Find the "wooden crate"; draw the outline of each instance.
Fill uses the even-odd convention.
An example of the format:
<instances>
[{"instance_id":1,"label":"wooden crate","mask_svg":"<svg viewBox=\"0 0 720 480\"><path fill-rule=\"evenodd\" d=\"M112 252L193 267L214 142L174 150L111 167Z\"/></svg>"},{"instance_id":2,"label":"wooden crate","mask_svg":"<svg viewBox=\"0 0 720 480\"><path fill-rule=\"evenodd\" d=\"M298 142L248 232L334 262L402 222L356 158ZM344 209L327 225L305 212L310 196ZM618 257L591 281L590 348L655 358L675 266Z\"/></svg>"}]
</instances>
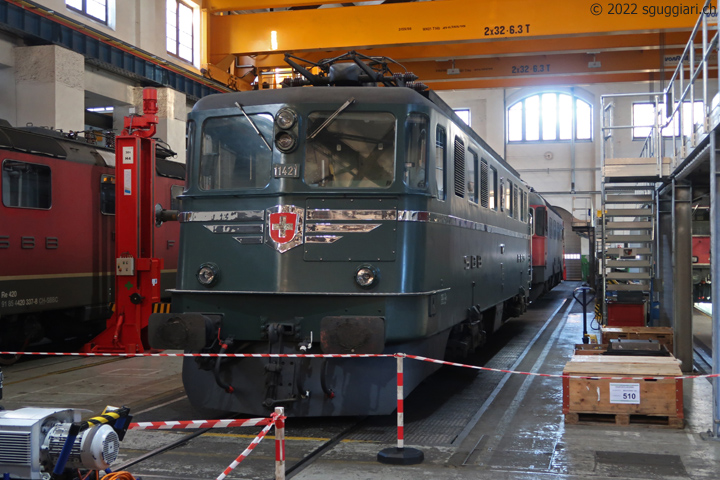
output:
<instances>
[{"instance_id":1,"label":"wooden crate","mask_svg":"<svg viewBox=\"0 0 720 480\"><path fill-rule=\"evenodd\" d=\"M575 344L575 355L598 355L602 354L606 352L608 348L608 344L589 344Z\"/></svg>"},{"instance_id":2,"label":"wooden crate","mask_svg":"<svg viewBox=\"0 0 720 480\"><path fill-rule=\"evenodd\" d=\"M674 353L673 346L673 329L669 327L601 327L602 343L608 343L613 339L644 340L656 340L661 344L665 345L668 351L672 354Z\"/></svg>"},{"instance_id":3,"label":"wooden crate","mask_svg":"<svg viewBox=\"0 0 720 480\"><path fill-rule=\"evenodd\" d=\"M624 379L620 380L563 378L563 412L566 416L566 423L578 423L581 417L600 420L606 420L608 416L619 425L632 423L636 420L655 419L668 426L682 428L683 424L683 385L681 380L671 378L659 379ZM573 355L562 373L566 375L607 377L646 377L655 376L674 377L682 375L678 361L673 357L656 357L585 355Z\"/></svg>"}]
</instances>

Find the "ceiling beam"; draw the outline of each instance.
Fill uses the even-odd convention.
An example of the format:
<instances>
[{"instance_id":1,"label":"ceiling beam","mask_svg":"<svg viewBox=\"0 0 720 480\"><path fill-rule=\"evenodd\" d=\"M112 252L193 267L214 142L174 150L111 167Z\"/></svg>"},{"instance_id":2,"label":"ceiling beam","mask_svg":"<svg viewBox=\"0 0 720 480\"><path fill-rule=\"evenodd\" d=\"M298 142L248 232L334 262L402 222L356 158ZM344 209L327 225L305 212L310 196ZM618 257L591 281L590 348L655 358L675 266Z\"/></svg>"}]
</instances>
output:
<instances>
[{"instance_id":1,"label":"ceiling beam","mask_svg":"<svg viewBox=\"0 0 720 480\"><path fill-rule=\"evenodd\" d=\"M257 54L279 51L299 51L353 49L361 48L472 42L501 42L513 39L523 39L554 36L584 36L588 35L681 30L692 28L697 20L696 6L681 6L674 0L653 0L652 5L639 5L627 14L610 14L609 5L575 0L557 0L553 2L541 2L529 0L440 0L442 1L386 4L307 10L292 10L235 15L209 15L208 22L209 35L208 43L211 56L248 53ZM676 16L652 14L650 9L667 8L672 12L673 8L683 7Z\"/></svg>"},{"instance_id":2,"label":"ceiling beam","mask_svg":"<svg viewBox=\"0 0 720 480\"><path fill-rule=\"evenodd\" d=\"M674 71L677 64L677 59L682 53L683 49L674 49L663 52L638 50L622 52L604 52L596 54L570 54L540 55L521 57L502 57L445 61L429 61L405 62L403 66L418 76L422 83L492 78L543 77L543 78L556 77L599 75L603 76L612 74ZM717 57L711 62L712 68L717 68Z\"/></svg>"},{"instance_id":3,"label":"ceiling beam","mask_svg":"<svg viewBox=\"0 0 720 480\"><path fill-rule=\"evenodd\" d=\"M427 82L428 86L434 90L488 89L493 88L518 88L522 87L567 86L587 85L598 83L627 82L649 82L661 80L661 75L657 73L619 73L608 75L579 75L562 77L558 76L542 77L525 77L511 78L501 77L485 79L476 79L464 81L434 82ZM668 81L672 72L667 72L664 78Z\"/></svg>"},{"instance_id":4,"label":"ceiling beam","mask_svg":"<svg viewBox=\"0 0 720 480\"><path fill-rule=\"evenodd\" d=\"M325 4L341 4L340 0L335 1L321 0L205 0L205 6L209 12L221 12L238 11L257 10L275 8L305 7L308 6L319 6Z\"/></svg>"},{"instance_id":5,"label":"ceiling beam","mask_svg":"<svg viewBox=\"0 0 720 480\"><path fill-rule=\"evenodd\" d=\"M357 49L359 53L370 56L385 56L401 63L409 61L424 60L491 58L499 56L525 56L537 54L542 55L560 53L586 53L590 51L656 51L663 49L683 48L688 39L689 32L666 33L580 37L572 40L551 38L536 40L520 40L503 42L450 44L448 45L410 46L370 49ZM244 58L243 63L251 63L258 68L287 68L283 55L277 53ZM331 58L344 54L346 50L320 51L298 53L303 58L316 62L326 58ZM221 61L224 57L218 56L216 61Z\"/></svg>"}]
</instances>

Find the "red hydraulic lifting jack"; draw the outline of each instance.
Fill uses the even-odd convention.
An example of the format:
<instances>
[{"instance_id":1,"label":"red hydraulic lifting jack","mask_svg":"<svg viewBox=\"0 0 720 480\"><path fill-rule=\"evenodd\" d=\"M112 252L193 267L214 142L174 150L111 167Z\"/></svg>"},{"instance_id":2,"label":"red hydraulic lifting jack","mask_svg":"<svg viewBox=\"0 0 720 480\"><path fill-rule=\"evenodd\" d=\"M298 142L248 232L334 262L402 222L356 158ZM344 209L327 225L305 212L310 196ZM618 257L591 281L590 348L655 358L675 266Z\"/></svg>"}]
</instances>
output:
<instances>
[{"instance_id":1,"label":"red hydraulic lifting jack","mask_svg":"<svg viewBox=\"0 0 720 480\"><path fill-rule=\"evenodd\" d=\"M115 280L115 311L107 321L105 330L83 347L83 352L104 353L143 353L147 347L146 331L149 317L152 313L153 303L159 302L161 293L160 281L163 259L154 257L154 231L156 220L154 197L154 184L156 163L154 135L158 121L157 91L151 87L143 90L143 115L132 115L124 118L124 128L122 134L116 138L115 157L116 180L115 251L116 257Z\"/></svg>"}]
</instances>

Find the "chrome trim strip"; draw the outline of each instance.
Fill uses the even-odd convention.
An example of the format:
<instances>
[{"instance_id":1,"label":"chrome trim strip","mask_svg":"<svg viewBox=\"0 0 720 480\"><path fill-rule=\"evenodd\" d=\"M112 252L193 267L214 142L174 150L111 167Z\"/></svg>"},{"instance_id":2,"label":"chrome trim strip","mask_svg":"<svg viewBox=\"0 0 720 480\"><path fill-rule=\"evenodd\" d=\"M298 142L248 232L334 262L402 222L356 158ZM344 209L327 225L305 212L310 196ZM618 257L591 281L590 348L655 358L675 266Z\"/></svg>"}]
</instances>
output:
<instances>
[{"instance_id":1,"label":"chrome trim strip","mask_svg":"<svg viewBox=\"0 0 720 480\"><path fill-rule=\"evenodd\" d=\"M531 239L530 235L495 226L464 219L457 217L431 212L423 211L398 211L398 221L409 222L434 223L452 226L491 233L494 233L506 236L525 239Z\"/></svg>"},{"instance_id":2,"label":"chrome trim strip","mask_svg":"<svg viewBox=\"0 0 720 480\"><path fill-rule=\"evenodd\" d=\"M263 224L257 224L253 225L204 225L204 227L214 234L244 234L263 233L264 229Z\"/></svg>"},{"instance_id":3,"label":"chrome trim strip","mask_svg":"<svg viewBox=\"0 0 720 480\"><path fill-rule=\"evenodd\" d=\"M235 240L241 244L263 244L264 240L262 236L248 236L246 237L233 237Z\"/></svg>"},{"instance_id":4,"label":"chrome trim strip","mask_svg":"<svg viewBox=\"0 0 720 480\"><path fill-rule=\"evenodd\" d=\"M380 226L380 224L340 224L318 223L313 224L306 224L306 232L331 233L366 233L374 230Z\"/></svg>"},{"instance_id":5,"label":"chrome trim strip","mask_svg":"<svg viewBox=\"0 0 720 480\"><path fill-rule=\"evenodd\" d=\"M374 221L393 220L397 219L397 210L341 210L319 209L307 210L306 215L307 220L370 220Z\"/></svg>"},{"instance_id":6,"label":"chrome trim strip","mask_svg":"<svg viewBox=\"0 0 720 480\"><path fill-rule=\"evenodd\" d=\"M245 211L222 211L200 212L180 212L178 219L181 223L192 222L228 221L263 221L265 218L265 214L264 210L249 210Z\"/></svg>"},{"instance_id":7,"label":"chrome trim strip","mask_svg":"<svg viewBox=\"0 0 720 480\"><path fill-rule=\"evenodd\" d=\"M312 243L319 243L330 244L334 243L342 238L342 236L332 235L305 235L305 244Z\"/></svg>"},{"instance_id":8,"label":"chrome trim strip","mask_svg":"<svg viewBox=\"0 0 720 480\"><path fill-rule=\"evenodd\" d=\"M256 291L226 291L204 290L190 290L170 289L165 290L172 293L193 294L211 294L234 295L302 295L325 296L424 296L447 292L451 290L449 287L444 289L422 292L399 293L399 292L376 293L362 292L278 292Z\"/></svg>"}]
</instances>

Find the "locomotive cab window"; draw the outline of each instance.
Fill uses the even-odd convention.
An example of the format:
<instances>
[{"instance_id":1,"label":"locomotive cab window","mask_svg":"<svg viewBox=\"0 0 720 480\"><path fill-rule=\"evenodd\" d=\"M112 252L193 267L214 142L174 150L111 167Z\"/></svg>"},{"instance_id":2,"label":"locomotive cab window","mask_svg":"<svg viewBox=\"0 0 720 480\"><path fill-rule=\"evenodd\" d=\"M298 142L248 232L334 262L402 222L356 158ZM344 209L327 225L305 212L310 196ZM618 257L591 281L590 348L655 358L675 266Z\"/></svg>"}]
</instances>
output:
<instances>
[{"instance_id":1,"label":"locomotive cab window","mask_svg":"<svg viewBox=\"0 0 720 480\"><path fill-rule=\"evenodd\" d=\"M100 193L100 210L103 215L115 215L115 202L116 198L115 193L116 193L115 186L115 178L113 175L101 174Z\"/></svg>"},{"instance_id":2,"label":"locomotive cab window","mask_svg":"<svg viewBox=\"0 0 720 480\"><path fill-rule=\"evenodd\" d=\"M256 132L252 124L243 115L211 118L205 121L202 132L199 187L204 190L255 189L262 189L269 184L271 173L272 153ZM268 114L252 114L248 116L266 139L272 142L273 126L273 117Z\"/></svg>"},{"instance_id":3,"label":"locomotive cab window","mask_svg":"<svg viewBox=\"0 0 720 480\"><path fill-rule=\"evenodd\" d=\"M2 165L2 188L3 206L8 207L42 209L49 209L51 205L51 170L49 166L29 163L6 159Z\"/></svg>"},{"instance_id":4,"label":"locomotive cab window","mask_svg":"<svg viewBox=\"0 0 720 480\"><path fill-rule=\"evenodd\" d=\"M409 188L426 190L427 184L427 160L428 138L428 126L429 122L427 116L421 114L413 113L409 115L405 125L406 151L404 175L404 182Z\"/></svg>"},{"instance_id":5,"label":"locomotive cab window","mask_svg":"<svg viewBox=\"0 0 720 480\"><path fill-rule=\"evenodd\" d=\"M335 188L387 188L394 182L396 124L395 117L390 113L358 112L343 112L323 127L334 112L314 112L309 115L308 133L316 135L313 139L308 138L306 142L305 170L304 177L307 184L314 187Z\"/></svg>"}]
</instances>

